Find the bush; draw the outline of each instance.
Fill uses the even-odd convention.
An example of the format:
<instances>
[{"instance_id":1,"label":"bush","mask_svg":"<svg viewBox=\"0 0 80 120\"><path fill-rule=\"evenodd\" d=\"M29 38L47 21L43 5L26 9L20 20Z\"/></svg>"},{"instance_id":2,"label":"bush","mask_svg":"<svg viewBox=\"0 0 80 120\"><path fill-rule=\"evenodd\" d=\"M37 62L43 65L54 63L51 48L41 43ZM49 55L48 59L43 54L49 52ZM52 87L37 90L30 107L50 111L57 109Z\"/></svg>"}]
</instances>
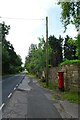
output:
<instances>
[{"instance_id":1,"label":"bush","mask_svg":"<svg viewBox=\"0 0 80 120\"><path fill-rule=\"evenodd\" d=\"M79 63L80 65L80 60L67 60L63 62L60 64L60 66L68 64L73 64L77 63L78 64Z\"/></svg>"}]
</instances>

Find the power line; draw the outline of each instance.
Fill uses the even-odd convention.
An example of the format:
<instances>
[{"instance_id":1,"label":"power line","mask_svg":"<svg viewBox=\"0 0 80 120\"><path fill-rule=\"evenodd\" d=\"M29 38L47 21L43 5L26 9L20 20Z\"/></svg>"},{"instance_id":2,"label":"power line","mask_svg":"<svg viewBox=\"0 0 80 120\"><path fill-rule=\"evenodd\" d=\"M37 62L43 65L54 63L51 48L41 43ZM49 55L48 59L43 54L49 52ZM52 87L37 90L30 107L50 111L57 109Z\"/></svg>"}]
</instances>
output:
<instances>
[{"instance_id":1,"label":"power line","mask_svg":"<svg viewBox=\"0 0 80 120\"><path fill-rule=\"evenodd\" d=\"M6 19L10 19L19 20L45 20L45 19L33 18L19 18L7 17L1 17L0 15L0 18Z\"/></svg>"}]
</instances>

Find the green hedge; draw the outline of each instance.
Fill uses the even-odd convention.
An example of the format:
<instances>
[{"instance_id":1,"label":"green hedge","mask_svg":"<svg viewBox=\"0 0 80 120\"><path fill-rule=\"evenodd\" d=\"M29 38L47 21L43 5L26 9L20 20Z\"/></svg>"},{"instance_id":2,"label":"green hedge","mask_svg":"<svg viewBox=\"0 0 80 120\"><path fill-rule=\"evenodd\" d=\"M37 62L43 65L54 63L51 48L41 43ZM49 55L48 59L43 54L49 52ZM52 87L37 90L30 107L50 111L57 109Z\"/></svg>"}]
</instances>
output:
<instances>
[{"instance_id":1,"label":"green hedge","mask_svg":"<svg viewBox=\"0 0 80 120\"><path fill-rule=\"evenodd\" d=\"M80 65L80 60L67 60L63 62L60 64L60 66L68 64L72 64L79 63Z\"/></svg>"}]
</instances>

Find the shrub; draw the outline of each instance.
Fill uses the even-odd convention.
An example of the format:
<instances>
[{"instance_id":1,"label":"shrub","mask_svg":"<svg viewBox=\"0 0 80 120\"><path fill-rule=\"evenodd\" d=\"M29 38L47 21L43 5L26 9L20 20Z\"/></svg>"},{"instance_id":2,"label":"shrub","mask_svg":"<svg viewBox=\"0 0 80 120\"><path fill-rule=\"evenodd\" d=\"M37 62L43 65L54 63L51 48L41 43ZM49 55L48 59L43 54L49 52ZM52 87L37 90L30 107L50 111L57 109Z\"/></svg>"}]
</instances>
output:
<instances>
[{"instance_id":1,"label":"shrub","mask_svg":"<svg viewBox=\"0 0 80 120\"><path fill-rule=\"evenodd\" d=\"M63 62L60 64L60 66L68 64L76 64L74 63L80 64L80 60L67 60Z\"/></svg>"}]
</instances>

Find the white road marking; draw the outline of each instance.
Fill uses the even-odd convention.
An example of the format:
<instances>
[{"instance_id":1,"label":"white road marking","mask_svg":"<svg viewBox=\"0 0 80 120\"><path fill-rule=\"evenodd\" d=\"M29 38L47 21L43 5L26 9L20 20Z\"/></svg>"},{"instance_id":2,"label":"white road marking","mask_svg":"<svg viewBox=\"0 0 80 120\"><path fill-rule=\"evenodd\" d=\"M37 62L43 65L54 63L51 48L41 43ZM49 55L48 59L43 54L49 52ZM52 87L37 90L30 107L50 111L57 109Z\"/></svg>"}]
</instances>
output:
<instances>
[{"instance_id":1,"label":"white road marking","mask_svg":"<svg viewBox=\"0 0 80 120\"><path fill-rule=\"evenodd\" d=\"M0 107L0 111L2 109L5 104L4 102Z\"/></svg>"},{"instance_id":2,"label":"white road marking","mask_svg":"<svg viewBox=\"0 0 80 120\"><path fill-rule=\"evenodd\" d=\"M18 84L15 86L18 87Z\"/></svg>"},{"instance_id":3,"label":"white road marking","mask_svg":"<svg viewBox=\"0 0 80 120\"><path fill-rule=\"evenodd\" d=\"M13 89L16 90L16 88Z\"/></svg>"},{"instance_id":4,"label":"white road marking","mask_svg":"<svg viewBox=\"0 0 80 120\"><path fill-rule=\"evenodd\" d=\"M11 92L8 96L8 98L10 98L12 94Z\"/></svg>"}]
</instances>

